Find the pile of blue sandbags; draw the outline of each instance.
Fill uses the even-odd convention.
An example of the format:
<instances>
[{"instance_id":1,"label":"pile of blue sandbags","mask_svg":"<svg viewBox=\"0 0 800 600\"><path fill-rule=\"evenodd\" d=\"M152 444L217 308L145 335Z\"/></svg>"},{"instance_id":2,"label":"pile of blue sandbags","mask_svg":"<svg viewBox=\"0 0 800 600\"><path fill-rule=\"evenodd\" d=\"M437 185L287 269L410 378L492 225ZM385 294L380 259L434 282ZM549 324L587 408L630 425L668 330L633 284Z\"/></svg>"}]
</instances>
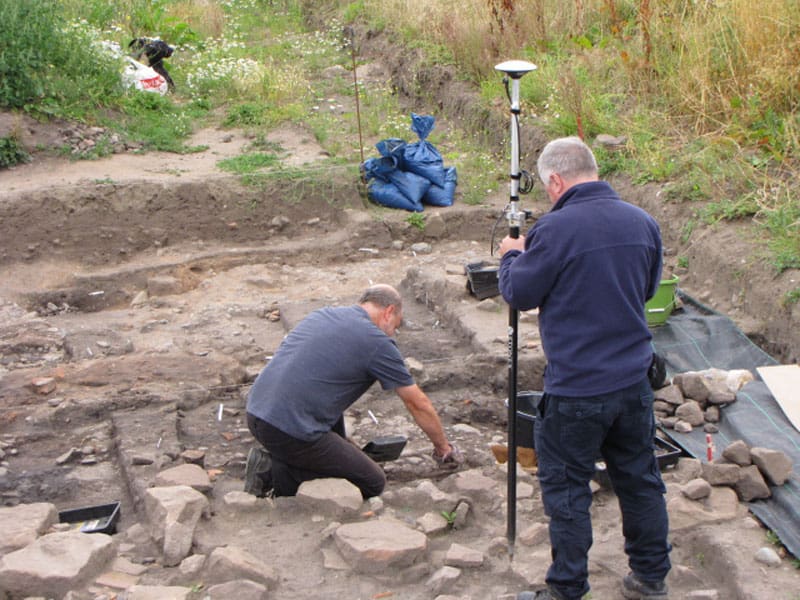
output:
<instances>
[{"instance_id":1,"label":"pile of blue sandbags","mask_svg":"<svg viewBox=\"0 0 800 600\"><path fill-rule=\"evenodd\" d=\"M411 113L411 129L419 136L419 142L409 143L399 138L390 138L380 141L375 145L382 157L367 159L363 165L363 171L368 184L368 194L371 200L384 206L418 212L423 211L425 205L445 207L453 204L457 178L455 166L444 167L441 154L426 138L434 127L435 117Z\"/></svg>"}]
</instances>

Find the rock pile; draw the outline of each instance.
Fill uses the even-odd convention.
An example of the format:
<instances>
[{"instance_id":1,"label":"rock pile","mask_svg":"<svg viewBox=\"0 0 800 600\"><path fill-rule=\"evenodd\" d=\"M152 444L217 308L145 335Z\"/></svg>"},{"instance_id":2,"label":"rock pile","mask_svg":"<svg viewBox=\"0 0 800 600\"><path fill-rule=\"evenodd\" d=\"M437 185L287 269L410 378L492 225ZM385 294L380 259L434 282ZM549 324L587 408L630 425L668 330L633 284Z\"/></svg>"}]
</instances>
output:
<instances>
[{"instance_id":1,"label":"rock pile","mask_svg":"<svg viewBox=\"0 0 800 600\"><path fill-rule=\"evenodd\" d=\"M116 154L134 150L141 149L141 144L130 143L122 139L120 135L103 127L95 126L84 126L72 124L59 130L61 147L69 152L70 156L77 158L99 155Z\"/></svg>"},{"instance_id":2,"label":"rock pile","mask_svg":"<svg viewBox=\"0 0 800 600\"><path fill-rule=\"evenodd\" d=\"M753 500L769 498L771 496L770 485L782 486L792 473L792 461L784 452L759 447L749 447L741 440L737 440L726 447L723 452L722 459L702 464L701 476L686 483L681 490L684 495L693 500L700 500L708 497L711 492L711 486L725 486L733 488L741 501L748 502Z\"/></svg>"},{"instance_id":3,"label":"rock pile","mask_svg":"<svg viewBox=\"0 0 800 600\"><path fill-rule=\"evenodd\" d=\"M697 427L702 427L705 432L715 434L718 430L715 424L720 420L720 411L723 407L736 401L736 393L746 382L754 380L749 370L731 370L709 369L704 371L686 372L675 375L670 384L655 391L654 411L659 424L680 433L688 433ZM681 490L684 495L693 500L701 500L709 497L712 486L726 486L734 489L740 500L746 502L771 497L770 485L783 485L792 473L792 460L782 451L759 447L750 447L741 439L730 444L724 449L721 459L703 463L700 476L689 481Z\"/></svg>"},{"instance_id":4,"label":"rock pile","mask_svg":"<svg viewBox=\"0 0 800 600\"><path fill-rule=\"evenodd\" d=\"M654 412L659 423L664 427L680 433L687 433L700 426L708 433L717 433L716 424L720 418L720 409L736 400L736 392L745 384L754 378L748 370L731 370L709 369L702 371L686 372L675 375L670 384L655 391Z\"/></svg>"}]
</instances>

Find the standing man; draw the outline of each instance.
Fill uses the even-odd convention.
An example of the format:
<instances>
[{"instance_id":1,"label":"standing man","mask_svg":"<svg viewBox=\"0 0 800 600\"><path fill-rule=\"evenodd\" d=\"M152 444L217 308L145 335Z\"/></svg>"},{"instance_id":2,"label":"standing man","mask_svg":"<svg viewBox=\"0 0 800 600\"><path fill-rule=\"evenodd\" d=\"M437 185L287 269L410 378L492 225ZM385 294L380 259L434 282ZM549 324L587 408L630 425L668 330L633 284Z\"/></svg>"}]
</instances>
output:
<instances>
[{"instance_id":1,"label":"standing man","mask_svg":"<svg viewBox=\"0 0 800 600\"><path fill-rule=\"evenodd\" d=\"M670 568L665 489L654 453L653 395L647 375L653 354L644 305L657 291L663 264L659 225L645 211L621 200L608 183L599 180L596 159L588 146L576 136L553 140L544 147L536 166L553 207L532 226L524 239L507 237L500 244L499 288L509 305L522 311L539 307L539 327L547 364L544 376L544 393L534 426L534 439L543 504L549 521L552 562L546 577L547 590L519 593L518 600L580 600L588 591L588 554L592 541L590 481L598 458L602 456L620 504L625 547L631 572L622 581L622 595L631 600L668 598L664 580Z\"/></svg>"},{"instance_id":2,"label":"standing man","mask_svg":"<svg viewBox=\"0 0 800 600\"><path fill-rule=\"evenodd\" d=\"M395 390L416 422L433 443L433 458L440 463L457 463L461 461L460 453L447 439L438 415L429 398L414 382L392 337L402 321L402 298L392 286L379 284L365 290L355 306L321 308L302 320L283 341L274 356L258 376L249 394L247 405L248 426L252 434L267 449L253 448L247 457L245 491L261 496L271 492L275 496L293 496L302 482L318 478L345 478L358 487L364 498L381 495L386 481L382 468L345 437L343 412L378 380L384 390Z\"/></svg>"}]
</instances>

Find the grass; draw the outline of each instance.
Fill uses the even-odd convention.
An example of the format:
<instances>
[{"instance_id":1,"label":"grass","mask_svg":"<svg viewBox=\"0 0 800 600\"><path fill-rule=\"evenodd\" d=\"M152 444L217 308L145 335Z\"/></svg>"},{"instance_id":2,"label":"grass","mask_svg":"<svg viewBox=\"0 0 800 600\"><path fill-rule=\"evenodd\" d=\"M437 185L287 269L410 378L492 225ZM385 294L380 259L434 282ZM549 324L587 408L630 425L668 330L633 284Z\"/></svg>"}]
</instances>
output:
<instances>
[{"instance_id":1,"label":"grass","mask_svg":"<svg viewBox=\"0 0 800 600\"><path fill-rule=\"evenodd\" d=\"M695 230L723 220L750 220L765 240L766 261L779 272L800 265L797 198L800 167L800 72L795 67L800 45L800 6L793 0L755 3L738 0L722 3L646 3L639 0L488 0L434 3L421 0L40 0L36 2L0 1L0 106L25 111L41 119L56 117L109 126L124 139L140 143L144 151L192 152L187 140L195 129L214 121L258 135L283 122L303 124L333 158L354 164L372 150L358 147L352 82L323 75L328 68L350 68L353 52L342 26L352 24L385 33L430 66L449 65L480 89L488 112L505 95L494 64L511 57L532 61L539 68L521 80L522 112L550 136L580 134L590 140L599 133L626 136L624 151L597 150L603 176L626 175L638 183L656 182L664 186L664 201L687 204L686 240ZM157 35L177 48L167 64L178 86L175 93L157 100L120 86L120 57L99 47L98 42L114 42L124 52L131 38ZM458 170L460 195L467 204L479 203L502 183L505 157L492 156L466 133L452 130L444 136L435 131L430 140ZM408 116L390 85L362 82L358 89L364 138L409 137ZM304 19L309 13L326 26L309 27ZM93 158L108 150L101 145L82 158ZM331 107L331 97L345 98L344 105ZM481 127L481 123L464 123L464 129Z\"/></svg>"},{"instance_id":2,"label":"grass","mask_svg":"<svg viewBox=\"0 0 800 600\"><path fill-rule=\"evenodd\" d=\"M789 308L800 302L800 287L797 287L792 290L788 291L784 296L781 303L784 308Z\"/></svg>"},{"instance_id":3,"label":"grass","mask_svg":"<svg viewBox=\"0 0 800 600\"><path fill-rule=\"evenodd\" d=\"M550 136L578 134L590 139L598 133L628 136L626 152L600 156L604 177L612 173L628 174L637 183L669 183L665 197L672 202L714 204L701 210L699 224L723 220L752 219L770 241L770 261L777 270L794 269L800 255L792 212L779 198L768 197L754 205L753 192L763 180L787 180L782 174L796 172L800 146L800 91L798 70L793 67L800 44L800 7L789 0L778 0L765 6L746 2L661 4L641 13L644 3L618 0L585 0L571 4L549 0L513 0L501 3L469 0L455 4L405 0L363 0L363 11L392 25L402 37L425 39L427 46L448 49L437 54L445 55L478 84L487 103L503 95L491 66L502 57L512 56L529 60L539 68L520 82L523 104ZM796 177L789 186L797 197Z\"/></svg>"},{"instance_id":4,"label":"grass","mask_svg":"<svg viewBox=\"0 0 800 600\"><path fill-rule=\"evenodd\" d=\"M279 158L275 154L262 152L254 152L256 153L243 154L236 157L223 160L218 162L217 166L221 169L228 172L241 175L254 173L266 167L276 166L279 162Z\"/></svg>"}]
</instances>

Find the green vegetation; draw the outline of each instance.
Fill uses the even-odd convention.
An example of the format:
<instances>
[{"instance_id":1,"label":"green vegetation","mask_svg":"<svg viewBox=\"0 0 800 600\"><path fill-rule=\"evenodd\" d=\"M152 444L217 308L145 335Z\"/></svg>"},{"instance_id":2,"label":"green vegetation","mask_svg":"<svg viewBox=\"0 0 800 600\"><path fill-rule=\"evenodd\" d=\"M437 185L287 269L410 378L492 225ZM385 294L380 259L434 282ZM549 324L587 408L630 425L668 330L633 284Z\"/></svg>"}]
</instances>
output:
<instances>
[{"instance_id":1,"label":"green vegetation","mask_svg":"<svg viewBox=\"0 0 800 600\"><path fill-rule=\"evenodd\" d=\"M36 114L80 119L121 93L119 71L114 61L101 52L94 52L92 48L95 41L84 23L74 21L65 26L63 19L63 8L57 0L39 0L35 2L19 2L15 0L0 0L0 22L4 23L0 31L0 106L27 110ZM86 60L86 56L93 56L92 60Z\"/></svg>"},{"instance_id":2,"label":"green vegetation","mask_svg":"<svg viewBox=\"0 0 800 600\"><path fill-rule=\"evenodd\" d=\"M21 146L14 136L0 138L0 168L5 168L26 162L30 159L29 155Z\"/></svg>"},{"instance_id":3,"label":"green vegetation","mask_svg":"<svg viewBox=\"0 0 800 600\"><path fill-rule=\"evenodd\" d=\"M647 0L465 0L456 5L415 0L362 0L359 5L361 18L389 23L404 37L426 39L426 46L446 49L459 70L478 84L488 105L505 94L493 65L509 57L527 59L539 68L520 82L524 113L530 113L549 136L578 135L590 140L600 132L628 138L624 151L597 150L603 176L624 173L637 183L664 182L666 201L689 203L694 222L684 231L687 242L698 225L708 225L723 220L751 219L761 231L768 260L778 271L796 267L800 259L797 174L800 169L800 72L795 68L800 28L800 5L790 0L779 0L766 4L735 0L723 3L674 1L654 3Z\"/></svg>"},{"instance_id":4,"label":"green vegetation","mask_svg":"<svg viewBox=\"0 0 800 600\"><path fill-rule=\"evenodd\" d=\"M792 306L800 302L800 287L796 287L785 294L782 300L782 305L787 308Z\"/></svg>"},{"instance_id":5,"label":"green vegetation","mask_svg":"<svg viewBox=\"0 0 800 600\"><path fill-rule=\"evenodd\" d=\"M408 224L424 232L425 224L425 218L424 214L420 213L412 213L405 219Z\"/></svg>"},{"instance_id":6,"label":"green vegetation","mask_svg":"<svg viewBox=\"0 0 800 600\"><path fill-rule=\"evenodd\" d=\"M423 58L423 66L451 65L480 90L488 114L506 95L494 65L509 58L527 59L539 67L520 82L525 127L539 127L549 136L578 134L590 141L601 132L627 139L622 150L597 149L603 177L623 175L638 183L655 182L664 185L663 201L686 204L685 243L702 229L724 220L753 222L763 243L764 259L778 272L800 266L800 177L800 71L795 67L800 46L800 5L793 0L709 2L629 0L466 0L455 4L417 0L36 0L0 0L0 108L22 111L41 120L56 117L107 127L144 150L192 152L188 140L195 129L210 124L242 128L255 137L284 122L306 126L336 164L356 165L368 150L355 142L358 125L365 138L410 137L409 116L388 82L359 81L357 92L361 108L358 120L354 110L356 89L350 79L325 75L328 69L350 69L354 58L361 60L344 31L349 24L384 32ZM435 129L430 140L458 171L460 199L475 205L505 182L505 156L494 156L466 132L451 128L445 135ZM139 36L160 37L177 49L165 63L177 84L175 92L164 97L125 89L120 80L129 41ZM5 140L1 150L4 163L22 159ZM94 158L110 151L110 145L101 143L80 158ZM417 91L424 100L427 85L420 78ZM306 15L325 25L308 26ZM462 125L475 130L481 122Z\"/></svg>"},{"instance_id":7,"label":"green vegetation","mask_svg":"<svg viewBox=\"0 0 800 600\"><path fill-rule=\"evenodd\" d=\"M274 166L278 163L279 159L275 154L260 152L244 154L233 158L222 160L217 163L219 167L223 170L241 175L255 172L265 167Z\"/></svg>"},{"instance_id":8,"label":"green vegetation","mask_svg":"<svg viewBox=\"0 0 800 600\"><path fill-rule=\"evenodd\" d=\"M697 553L695 558L696 558L697 563L700 567L704 567L705 565L705 557L704 553L700 552L698 553Z\"/></svg>"},{"instance_id":9,"label":"green vegetation","mask_svg":"<svg viewBox=\"0 0 800 600\"><path fill-rule=\"evenodd\" d=\"M446 511L442 510L440 514L445 518L449 527L452 527L456 519L457 515L456 511Z\"/></svg>"}]
</instances>

